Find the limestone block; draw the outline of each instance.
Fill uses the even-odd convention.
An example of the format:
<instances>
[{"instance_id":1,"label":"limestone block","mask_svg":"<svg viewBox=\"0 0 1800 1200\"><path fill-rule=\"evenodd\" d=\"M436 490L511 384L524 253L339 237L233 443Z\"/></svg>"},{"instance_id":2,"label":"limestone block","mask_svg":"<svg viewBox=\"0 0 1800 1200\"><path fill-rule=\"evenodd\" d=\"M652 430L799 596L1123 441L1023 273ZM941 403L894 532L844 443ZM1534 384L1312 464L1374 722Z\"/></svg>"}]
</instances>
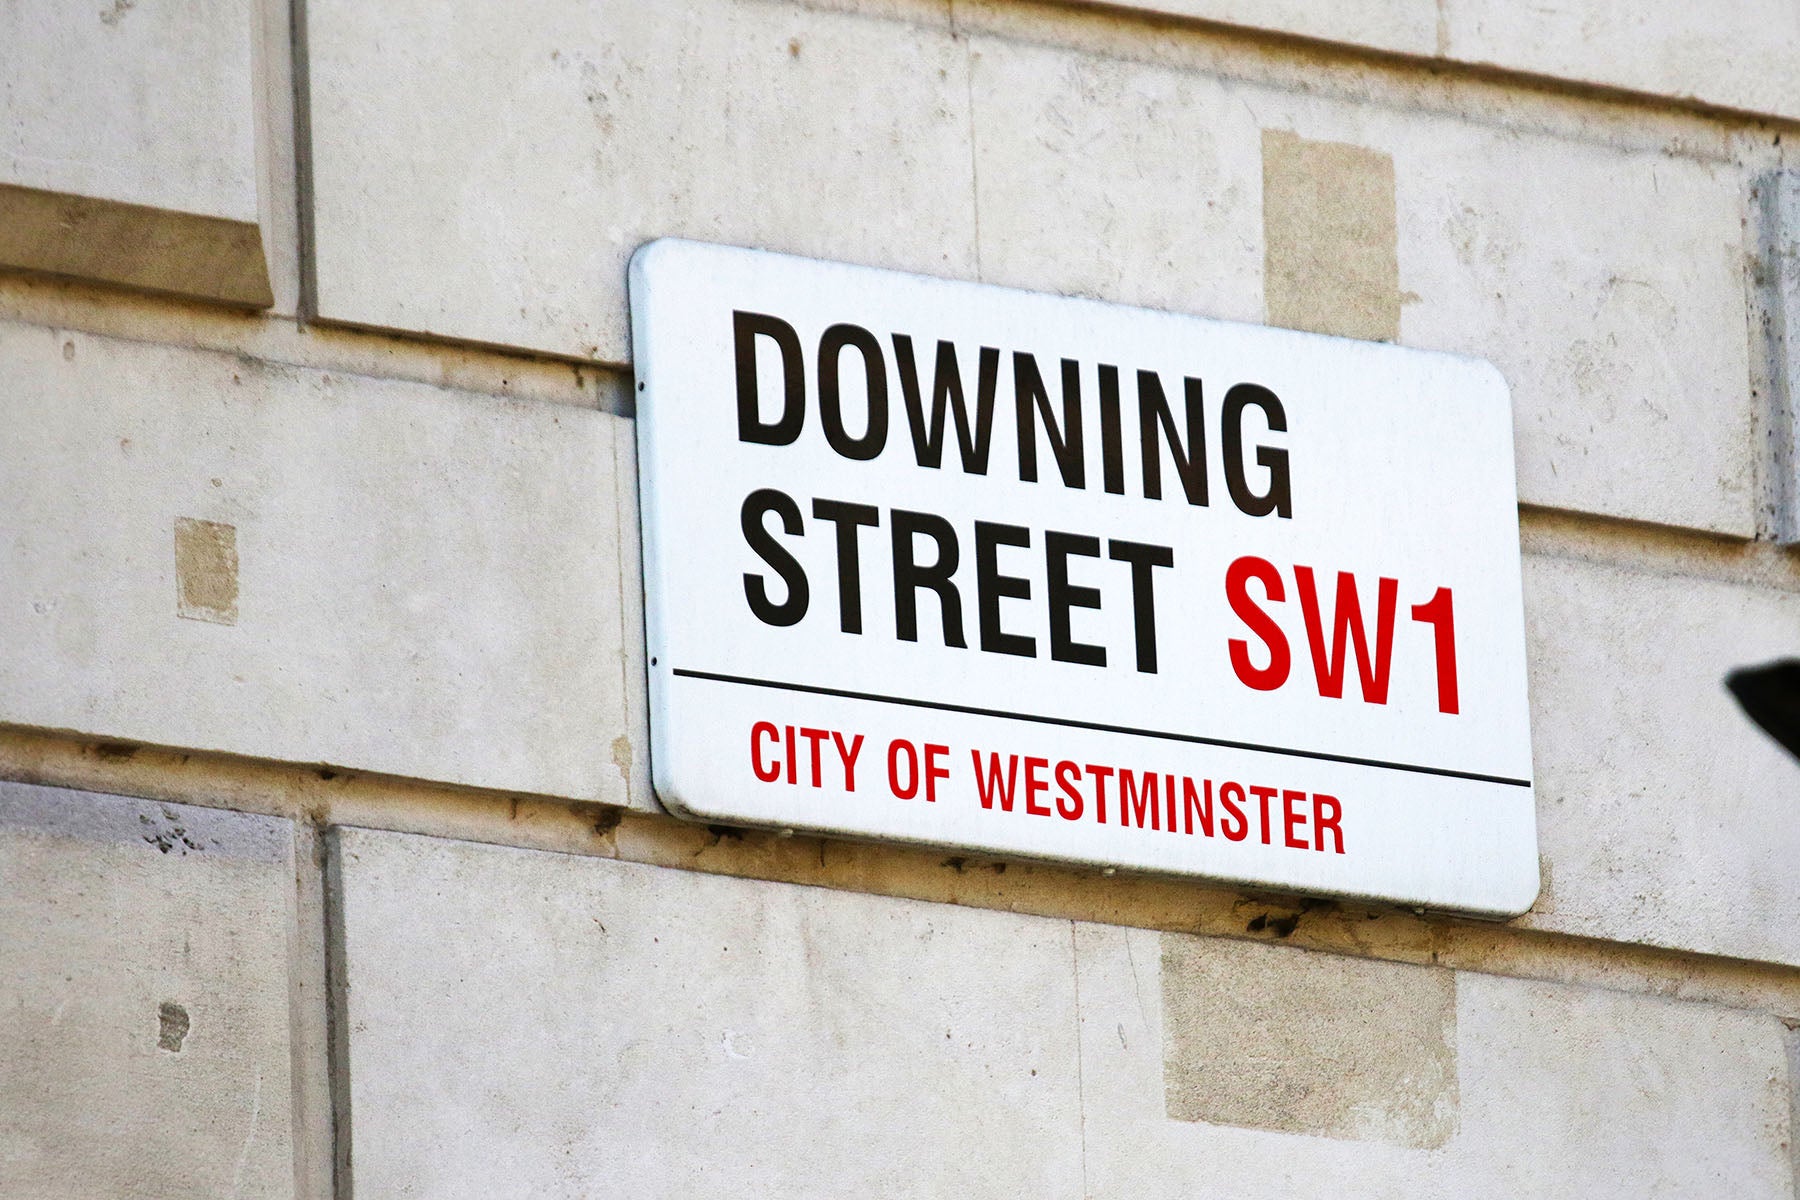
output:
<instances>
[{"instance_id":1,"label":"limestone block","mask_svg":"<svg viewBox=\"0 0 1800 1200\"><path fill-rule=\"evenodd\" d=\"M1486 1052L1468 1054L1464 1081L1464 1122L1471 1128L1486 1126L1497 1135L1473 1141L1459 1165L1466 1178L1493 1182L1480 1190L1490 1194L1642 1197L1652 1195L1791 1197L1794 1185L1787 1153L1792 1118L1783 1024L1771 1015L1613 992L1460 973L1458 977L1459 1042ZM1565 1081L1565 1086L1544 1088L1544 1079Z\"/></svg>"},{"instance_id":2,"label":"limestone block","mask_svg":"<svg viewBox=\"0 0 1800 1200\"><path fill-rule=\"evenodd\" d=\"M1477 355L1494 361L1513 387L1521 499L1531 503L1750 537L1755 531L1754 401L1750 388L1749 327L1743 274L1746 185L1733 166L1433 119L1375 122L1368 135L1394 154L1400 215L1401 339L1405 344Z\"/></svg>"},{"instance_id":3,"label":"limestone block","mask_svg":"<svg viewBox=\"0 0 1800 1200\"><path fill-rule=\"evenodd\" d=\"M1362 962L1270 945L1078 924L1087 1192L1096 1197L1223 1195L1245 1198L1576 1196L1623 1200L1647 1195L1788 1197L1788 1080L1782 1024L1775 1016L1651 997L1391 963ZM1244 1073L1211 1076L1213 1119L1198 1119L1183 1103L1184 1056L1242 1061ZM1246 1123L1232 1126L1217 1119L1230 1109Z\"/></svg>"},{"instance_id":4,"label":"limestone block","mask_svg":"<svg viewBox=\"0 0 1800 1200\"><path fill-rule=\"evenodd\" d=\"M1491 359L1513 389L1520 496L1528 503L1749 537L1756 529L1748 318L1742 272L1747 187L1734 165L1616 147L1457 117L1338 102L1205 74L973 36L982 277L997 282L1367 337L1393 337L1405 344ZM1331 198L1359 197L1348 209Z\"/></svg>"},{"instance_id":5,"label":"limestone block","mask_svg":"<svg viewBox=\"0 0 1800 1200\"><path fill-rule=\"evenodd\" d=\"M1067 922L375 831L339 829L333 854L348 1043L352 1193L359 1200L387 1197L589 1196L604 1185L639 1197L1074 1196L1080 1192L1074 971Z\"/></svg>"},{"instance_id":6,"label":"limestone block","mask_svg":"<svg viewBox=\"0 0 1800 1200\"><path fill-rule=\"evenodd\" d=\"M1640 995L1320 954L1274 945L1115 928L379 831L338 829L331 864L348 1075L351 1188L358 1200L395 1196L588 1195L604 1183L638 1196L887 1195L1344 1197L1791 1195L1786 1031L1776 1016Z\"/></svg>"},{"instance_id":7,"label":"limestone block","mask_svg":"<svg viewBox=\"0 0 1800 1200\"><path fill-rule=\"evenodd\" d=\"M0 721L138 741L612 803L627 801L628 699L642 690L625 660L623 577L618 487L634 488L629 456L619 469L621 419L599 412L266 363L243 357L0 324L0 504L8 531L0 575Z\"/></svg>"},{"instance_id":8,"label":"limestone block","mask_svg":"<svg viewBox=\"0 0 1800 1200\"><path fill-rule=\"evenodd\" d=\"M984 36L971 47L982 281L1256 323L1263 322L1259 144L1253 119L1216 79L1172 68L1110 60Z\"/></svg>"},{"instance_id":9,"label":"limestone block","mask_svg":"<svg viewBox=\"0 0 1800 1200\"><path fill-rule=\"evenodd\" d=\"M1696 5L1675 0L1619 5L1603 0L1559 0L1551 4L1519 4L1503 0L1448 0L1443 9L1446 56L1466 62L1495 65L1537 74L1791 118L1800 115L1800 84L1790 66L1800 49L1800 10L1782 0L1739 0L1729 5Z\"/></svg>"},{"instance_id":10,"label":"limestone block","mask_svg":"<svg viewBox=\"0 0 1800 1200\"><path fill-rule=\"evenodd\" d=\"M49 0L19 0L0 11L0 202L0 267L75 276L256 306L272 303L258 220L253 5L236 0L71 5Z\"/></svg>"},{"instance_id":11,"label":"limestone block","mask_svg":"<svg viewBox=\"0 0 1800 1200\"><path fill-rule=\"evenodd\" d=\"M327 320L418 331L614 362L628 361L625 264L640 243L671 234L955 276L972 274L974 243L966 59L948 29L755 0L614 0L578 5L542 0L510 5L502 22L480 3L312 1L308 5L319 312Z\"/></svg>"},{"instance_id":12,"label":"limestone block","mask_svg":"<svg viewBox=\"0 0 1800 1200\"><path fill-rule=\"evenodd\" d=\"M0 781L0 1011L6 1015L7 1049L0 1057L0 1193L39 1200L104 1196L291 1196L294 1189L288 942L293 928L291 831L285 820Z\"/></svg>"},{"instance_id":13,"label":"limestone block","mask_svg":"<svg viewBox=\"0 0 1800 1200\"><path fill-rule=\"evenodd\" d=\"M1295 0L1076 0L1112 8L1195 19L1397 53L1438 58L1790 118L1800 114L1800 87L1788 66L1800 48L1800 13L1782 0L1705 6L1671 0L1621 5L1603 0L1565 0L1544 4L1521 4L1508 0L1361 0L1351 3L1318 4Z\"/></svg>"},{"instance_id":14,"label":"limestone block","mask_svg":"<svg viewBox=\"0 0 1800 1200\"><path fill-rule=\"evenodd\" d=\"M1800 828L1794 820L1794 797L1800 793L1800 767L1743 716L1721 684L1727 670L1800 651L1800 594L1530 556L1525 559L1525 590L1541 851L1547 868L1545 891L1525 923L1582 935L1800 965L1800 928L1774 915L1792 912L1800 898Z\"/></svg>"}]
</instances>

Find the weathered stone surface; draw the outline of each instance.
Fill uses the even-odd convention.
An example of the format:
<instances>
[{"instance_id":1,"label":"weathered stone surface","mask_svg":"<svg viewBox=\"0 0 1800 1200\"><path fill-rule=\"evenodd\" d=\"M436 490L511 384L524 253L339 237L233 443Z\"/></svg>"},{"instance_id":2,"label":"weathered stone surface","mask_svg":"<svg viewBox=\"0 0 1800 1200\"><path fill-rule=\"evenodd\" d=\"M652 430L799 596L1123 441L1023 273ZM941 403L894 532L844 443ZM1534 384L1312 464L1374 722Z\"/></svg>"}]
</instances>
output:
<instances>
[{"instance_id":1,"label":"weathered stone surface","mask_svg":"<svg viewBox=\"0 0 1800 1200\"><path fill-rule=\"evenodd\" d=\"M1771 515L1772 534L1785 546L1800 544L1800 171L1780 170L1760 177L1754 190L1757 203L1756 221L1761 235L1758 251L1766 264L1768 292L1767 333L1771 350L1768 410L1763 432L1773 451L1769 458L1769 485L1766 499Z\"/></svg>"},{"instance_id":2,"label":"weathered stone surface","mask_svg":"<svg viewBox=\"0 0 1800 1200\"><path fill-rule=\"evenodd\" d=\"M1 325L0 502L9 534L0 584L0 618L11 632L0 660L0 721L140 741L612 803L627 801L627 771L615 742L629 736L628 705L643 685L625 665L617 454L623 420L606 414L18 325Z\"/></svg>"},{"instance_id":3,"label":"weathered stone surface","mask_svg":"<svg viewBox=\"0 0 1800 1200\"><path fill-rule=\"evenodd\" d=\"M981 234L981 281L1257 323L1263 321L1259 142L1250 117L1213 77L1160 66L1112 61L998 38L976 37L970 50L977 173L976 204Z\"/></svg>"},{"instance_id":4,"label":"weathered stone surface","mask_svg":"<svg viewBox=\"0 0 1800 1200\"><path fill-rule=\"evenodd\" d=\"M1398 339L1401 313L1393 160L1389 155L1357 145L1307 139L1279 129L1262 131L1263 216L1265 257L1264 294L1268 322L1290 328L1359 339L1392 341Z\"/></svg>"},{"instance_id":5,"label":"weathered stone surface","mask_svg":"<svg viewBox=\"0 0 1800 1200\"><path fill-rule=\"evenodd\" d=\"M1521 495L1528 503L1747 536L1755 530L1747 320L1742 277L1744 188L1733 166L1425 113L1333 101L1191 71L875 17L727 0L524 14L504 29L434 16L440 39L407 38L422 12L329 0L312 12L320 309L326 318L616 360L627 358L623 262L637 243L670 233L1250 320L1277 320L1363 336L1384 336L1493 359L1515 391ZM1282 197L1332 194L1340 180L1314 178L1320 157L1277 156L1279 189L1265 197L1263 135L1278 147L1330 145L1392 167L1392 194L1353 207L1395 209L1349 260L1294 235L1312 227ZM467 89L485 77L504 82L504 98L470 104ZM420 125L398 117L420 103L459 118ZM804 117L832 111L828 134ZM1315 308L1358 318L1322 321Z\"/></svg>"},{"instance_id":6,"label":"weathered stone surface","mask_svg":"<svg viewBox=\"0 0 1800 1200\"><path fill-rule=\"evenodd\" d=\"M1402 344L1486 357L1500 368L1513 390L1520 495L1528 503L1749 537L1756 529L1748 316L1743 281L1745 187L1733 165L1616 147L1444 115L1349 104L1164 66L1039 47L979 33L972 38L982 275L988 281L1359 336L1393 336ZM1328 200L1350 182L1359 189L1355 208L1338 210L1330 238L1314 238ZM1274 148L1274 192L1265 193L1265 137ZM1391 206L1394 223L1366 220Z\"/></svg>"},{"instance_id":7,"label":"weathered stone surface","mask_svg":"<svg viewBox=\"0 0 1800 1200\"><path fill-rule=\"evenodd\" d=\"M381 832L342 828L334 834L349 1038L350 1133L355 1197L589 1196L604 1182L639 1196L1076 1196L1080 1186L1074 981L1068 923Z\"/></svg>"},{"instance_id":8,"label":"weathered stone surface","mask_svg":"<svg viewBox=\"0 0 1800 1200\"><path fill-rule=\"evenodd\" d=\"M631 251L656 236L679 235L955 276L972 275L974 244L966 62L949 30L754 0L613 1L573 6L548 0L513 5L500 23L479 3L313 1L308 7L320 316L326 319L432 333L616 362L629 359L624 270Z\"/></svg>"},{"instance_id":9,"label":"weathered stone surface","mask_svg":"<svg viewBox=\"0 0 1800 1200\"><path fill-rule=\"evenodd\" d=\"M8 1044L0 1059L0 1193L17 1197L174 1196L289 1196L294 1184L288 947L293 926L291 832L285 820L0 781L0 1013L4 1013Z\"/></svg>"},{"instance_id":10,"label":"weathered stone surface","mask_svg":"<svg viewBox=\"0 0 1800 1200\"><path fill-rule=\"evenodd\" d=\"M1276 947L1078 924L1082 1025L1082 1078L1089 1196L1214 1195L1255 1198L1368 1196L1450 1198L1480 1195L1639 1197L1649 1194L1789 1197L1787 1071L1781 1021L1769 1015L1645 996L1457 972L1452 1073L1453 1135L1431 1150L1396 1144L1391 1080L1342 1067L1338 1052L1364 1038L1354 1052L1446 1066L1437 1025L1412 1026L1366 1006L1372 984L1412 1010L1438 1011L1445 971L1400 964L1357 962ZM1257 1006L1263 1031L1230 1020L1215 1033L1244 1037L1243 1054L1315 1031L1316 1055L1301 1046L1279 1046L1282 1061L1239 1077L1238 1087L1253 1088L1273 1069L1306 1098L1299 1111L1360 1113L1368 1125L1325 1137L1174 1119L1164 1109L1171 1021L1182 1019L1182 1002L1155 1004L1196 976L1230 979L1243 970L1234 1004ZM1212 1100L1254 1114L1263 1097L1225 1095ZM1268 1114L1292 1130L1295 1114L1265 1107ZM1327 1015L1319 1006L1334 993L1340 1007ZM1173 960L1179 975L1158 981Z\"/></svg>"},{"instance_id":11,"label":"weathered stone surface","mask_svg":"<svg viewBox=\"0 0 1800 1200\"><path fill-rule=\"evenodd\" d=\"M181 0L177 3L118 2L70 5L53 0L12 0L0 14L0 132L0 183L252 223L257 219L252 23L253 6L234 0Z\"/></svg>"},{"instance_id":12,"label":"weathered stone surface","mask_svg":"<svg viewBox=\"0 0 1800 1200\"><path fill-rule=\"evenodd\" d=\"M257 307L273 302L258 221L253 5L229 0L182 0L178 3L67 5L48 0L20 0L0 8L0 189L0 267L85 278Z\"/></svg>"},{"instance_id":13,"label":"weathered stone surface","mask_svg":"<svg viewBox=\"0 0 1800 1200\"><path fill-rule=\"evenodd\" d=\"M1558 138L1449 122L1391 118L1369 130L1370 144L1392 148L1398 180L1403 343L1488 357L1505 373L1514 393L1520 496L1526 502L1748 537L1755 532L1755 468L1748 323L1744 285L1744 184L1731 165L1609 148ZM1527 180L1555 180L1555 187L1524 186Z\"/></svg>"},{"instance_id":14,"label":"weathered stone surface","mask_svg":"<svg viewBox=\"0 0 1800 1200\"><path fill-rule=\"evenodd\" d=\"M376 831L340 829L333 857L348 1055L354 1196L587 1195L599 1180L628 1180L635 1195L1382 1196L1573 1195L1622 1198L1648 1194L1789 1196L1784 1028L1774 1016L1638 995L1317 954L1283 947L1065 922ZM1222 1067L1203 1078L1187 1070L1198 1058Z\"/></svg>"},{"instance_id":15,"label":"weathered stone surface","mask_svg":"<svg viewBox=\"0 0 1800 1200\"><path fill-rule=\"evenodd\" d=\"M1782 1023L1771 1015L1613 992L1461 973L1458 977L1459 1044L1486 1047L1484 1055L1463 1051L1464 1126L1494 1131L1452 1155L1468 1185L1449 1194L1612 1196L1791 1196L1794 1186L1787 1155L1791 1117Z\"/></svg>"},{"instance_id":16,"label":"weathered stone surface","mask_svg":"<svg viewBox=\"0 0 1800 1200\"><path fill-rule=\"evenodd\" d=\"M1437 58L1786 117L1800 116L1800 89L1787 66L1800 46L1800 13L1781 0L1752 0L1727 6L1703 6L1668 0L1622 6L1602 0L1563 0L1550 4L1522 4L1505 0L1358 0L1354 3L1252 2L1245 0L1104 0L1107 7L1190 18L1402 54Z\"/></svg>"},{"instance_id":17,"label":"weathered stone surface","mask_svg":"<svg viewBox=\"0 0 1800 1200\"><path fill-rule=\"evenodd\" d=\"M1544 929L1800 965L1800 927L1770 915L1792 912L1799 897L1800 828L1794 820L1794 797L1800 790L1800 767L1744 717L1721 684L1728 669L1793 654L1800 645L1800 594L1527 556L1525 576L1540 844L1553 883L1526 922Z\"/></svg>"},{"instance_id":18,"label":"weathered stone surface","mask_svg":"<svg viewBox=\"0 0 1800 1200\"><path fill-rule=\"evenodd\" d=\"M1657 0L1621 6L1602 0L1560 0L1552 4L1518 4L1503 0L1448 0L1443 7L1445 55L1454 59L1792 118L1800 114L1800 84L1790 66L1800 49L1800 10L1782 0L1741 0L1729 5L1699 6L1676 0Z\"/></svg>"},{"instance_id":19,"label":"weathered stone surface","mask_svg":"<svg viewBox=\"0 0 1800 1200\"><path fill-rule=\"evenodd\" d=\"M1283 953L1255 943L1232 943L1170 934L1161 941L1165 1101L1169 1118L1433 1148L1444 1144L1457 1129L1456 994L1454 975L1445 969L1301 953Z\"/></svg>"}]
</instances>

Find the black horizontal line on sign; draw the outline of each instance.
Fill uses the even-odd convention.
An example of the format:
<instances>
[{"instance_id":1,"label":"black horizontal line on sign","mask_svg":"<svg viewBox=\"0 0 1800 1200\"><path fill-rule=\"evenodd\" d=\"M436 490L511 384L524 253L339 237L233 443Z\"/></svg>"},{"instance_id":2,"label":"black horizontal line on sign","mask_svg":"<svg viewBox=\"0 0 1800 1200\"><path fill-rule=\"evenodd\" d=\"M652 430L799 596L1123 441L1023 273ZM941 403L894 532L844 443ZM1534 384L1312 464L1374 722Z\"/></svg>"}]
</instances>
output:
<instances>
[{"instance_id":1,"label":"black horizontal line on sign","mask_svg":"<svg viewBox=\"0 0 1800 1200\"><path fill-rule=\"evenodd\" d=\"M677 668L671 671L674 676L743 686L818 695L1105 732L1148 737L1162 740L1264 753L1511 786L1530 787L1531 780L1358 757L1088 721L848 690L843 689Z\"/></svg>"}]
</instances>

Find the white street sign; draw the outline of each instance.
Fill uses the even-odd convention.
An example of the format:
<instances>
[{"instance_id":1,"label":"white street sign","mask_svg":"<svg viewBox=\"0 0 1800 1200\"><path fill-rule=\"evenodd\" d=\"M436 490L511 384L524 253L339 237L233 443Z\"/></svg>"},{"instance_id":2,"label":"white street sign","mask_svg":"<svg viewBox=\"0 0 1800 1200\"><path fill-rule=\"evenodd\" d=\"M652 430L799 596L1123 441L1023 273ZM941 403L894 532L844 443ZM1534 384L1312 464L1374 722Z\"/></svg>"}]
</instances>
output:
<instances>
[{"instance_id":1,"label":"white street sign","mask_svg":"<svg viewBox=\"0 0 1800 1200\"><path fill-rule=\"evenodd\" d=\"M654 782L664 805L691 819L897 840L1492 915L1526 911L1538 887L1510 399L1492 366L1462 357L667 239L641 248L631 266Z\"/></svg>"}]
</instances>

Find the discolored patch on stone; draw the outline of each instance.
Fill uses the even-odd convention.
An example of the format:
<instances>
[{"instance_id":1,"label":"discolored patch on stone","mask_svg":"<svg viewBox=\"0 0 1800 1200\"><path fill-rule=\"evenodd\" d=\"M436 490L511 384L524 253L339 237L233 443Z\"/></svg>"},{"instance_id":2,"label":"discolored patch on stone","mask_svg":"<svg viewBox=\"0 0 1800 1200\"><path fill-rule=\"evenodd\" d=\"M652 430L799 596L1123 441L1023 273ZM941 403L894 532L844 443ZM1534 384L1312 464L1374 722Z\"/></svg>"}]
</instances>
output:
<instances>
[{"instance_id":1,"label":"discolored patch on stone","mask_svg":"<svg viewBox=\"0 0 1800 1200\"><path fill-rule=\"evenodd\" d=\"M1264 130L1262 136L1265 312L1270 325L1368 340L1393 341L1398 338L1401 308L1394 164L1389 154L1360 146L1307 139L1288 131Z\"/></svg>"},{"instance_id":2,"label":"discolored patch on stone","mask_svg":"<svg viewBox=\"0 0 1800 1200\"><path fill-rule=\"evenodd\" d=\"M1169 1118L1434 1149L1449 1140L1458 1126L1455 975L1450 970L1321 954L1248 942L1164 934L1161 941L1165 1110Z\"/></svg>"},{"instance_id":3,"label":"discolored patch on stone","mask_svg":"<svg viewBox=\"0 0 1800 1200\"><path fill-rule=\"evenodd\" d=\"M235 526L183 517L175 521L175 552L178 595L177 611L179 617L235 626L238 618L238 561Z\"/></svg>"},{"instance_id":4,"label":"discolored patch on stone","mask_svg":"<svg viewBox=\"0 0 1800 1200\"><path fill-rule=\"evenodd\" d=\"M173 1053L179 1053L190 1028L190 1018L185 1008L177 1003L165 1001L160 1004L158 1012L159 1026L158 1045L161 1050Z\"/></svg>"}]
</instances>

